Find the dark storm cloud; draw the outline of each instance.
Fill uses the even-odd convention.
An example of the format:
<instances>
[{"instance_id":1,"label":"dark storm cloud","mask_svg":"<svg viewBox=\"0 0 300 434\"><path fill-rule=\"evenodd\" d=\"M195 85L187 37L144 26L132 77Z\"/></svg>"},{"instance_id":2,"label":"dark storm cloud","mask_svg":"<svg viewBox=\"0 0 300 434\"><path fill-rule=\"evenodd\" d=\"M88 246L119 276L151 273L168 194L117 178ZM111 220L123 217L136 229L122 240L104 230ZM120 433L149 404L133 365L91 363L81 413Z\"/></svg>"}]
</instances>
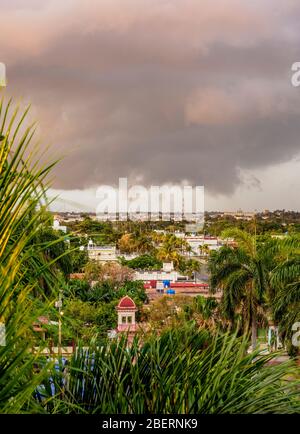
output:
<instances>
[{"instance_id":1,"label":"dark storm cloud","mask_svg":"<svg viewBox=\"0 0 300 434\"><path fill-rule=\"evenodd\" d=\"M280 1L273 1L271 10L269 1L254 2L252 6L233 0L199 2L195 0L179 1L100 1L89 2L66 2L63 7L57 1L49 2L49 7L37 8L37 2L32 2L26 13L12 7L8 8L0 48L7 66L9 81L8 93L19 95L32 102L35 116L40 120L42 137L60 153L67 155L56 171L55 187L63 189L84 188L103 183L115 183L121 175L148 184L188 181L197 184L204 184L210 191L230 193L241 181L240 169L254 169L289 160L299 152L300 114L300 91L290 85L290 68L292 63L300 59L300 41L298 27L299 9L294 1L287 1L284 7Z\"/></svg>"}]
</instances>

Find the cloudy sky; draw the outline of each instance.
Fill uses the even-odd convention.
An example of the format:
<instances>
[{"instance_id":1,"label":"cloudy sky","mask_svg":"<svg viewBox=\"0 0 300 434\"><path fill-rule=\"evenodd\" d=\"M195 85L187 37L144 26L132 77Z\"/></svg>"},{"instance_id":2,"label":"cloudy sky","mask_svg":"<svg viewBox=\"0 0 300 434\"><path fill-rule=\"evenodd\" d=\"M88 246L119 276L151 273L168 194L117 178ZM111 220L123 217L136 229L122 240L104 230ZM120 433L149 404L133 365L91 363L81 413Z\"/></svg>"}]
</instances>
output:
<instances>
[{"instance_id":1,"label":"cloudy sky","mask_svg":"<svg viewBox=\"0 0 300 434\"><path fill-rule=\"evenodd\" d=\"M299 199L300 181L300 89L291 85L291 65L300 59L300 4L298 0L153 0L0 0L0 62L6 63L8 80L7 95L22 96L24 102L32 102L32 116L40 122L39 134L44 144L51 144L53 152L65 157L56 169L53 194L60 192L62 198L92 207L95 203L95 187L102 184L116 185L119 177L127 176L130 182L146 185L178 184L205 185L207 209L300 209Z\"/></svg>"}]
</instances>

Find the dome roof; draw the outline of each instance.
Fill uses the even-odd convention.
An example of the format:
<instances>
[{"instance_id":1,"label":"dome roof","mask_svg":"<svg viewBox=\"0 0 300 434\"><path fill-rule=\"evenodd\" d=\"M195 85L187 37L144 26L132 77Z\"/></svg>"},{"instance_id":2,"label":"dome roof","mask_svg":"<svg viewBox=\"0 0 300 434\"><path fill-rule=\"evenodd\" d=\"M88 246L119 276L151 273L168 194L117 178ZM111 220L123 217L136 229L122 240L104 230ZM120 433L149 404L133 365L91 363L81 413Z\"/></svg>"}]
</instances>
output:
<instances>
[{"instance_id":1,"label":"dome roof","mask_svg":"<svg viewBox=\"0 0 300 434\"><path fill-rule=\"evenodd\" d=\"M132 299L128 296L124 296L120 301L117 307L117 309L136 309L136 305Z\"/></svg>"}]
</instances>

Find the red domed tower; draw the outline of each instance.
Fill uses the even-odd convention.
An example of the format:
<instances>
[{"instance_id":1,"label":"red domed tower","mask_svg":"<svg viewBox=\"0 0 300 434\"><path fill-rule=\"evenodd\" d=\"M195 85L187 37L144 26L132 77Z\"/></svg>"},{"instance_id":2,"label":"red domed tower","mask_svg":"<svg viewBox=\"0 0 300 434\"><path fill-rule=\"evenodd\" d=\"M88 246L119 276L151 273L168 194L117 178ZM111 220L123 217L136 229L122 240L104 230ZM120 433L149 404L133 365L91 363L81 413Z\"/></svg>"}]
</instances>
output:
<instances>
[{"instance_id":1,"label":"red domed tower","mask_svg":"<svg viewBox=\"0 0 300 434\"><path fill-rule=\"evenodd\" d=\"M118 314L118 321L117 332L127 332L130 334L134 334L136 330L135 314L137 310L136 304L134 302L129 296L124 296L120 301L116 309Z\"/></svg>"}]
</instances>

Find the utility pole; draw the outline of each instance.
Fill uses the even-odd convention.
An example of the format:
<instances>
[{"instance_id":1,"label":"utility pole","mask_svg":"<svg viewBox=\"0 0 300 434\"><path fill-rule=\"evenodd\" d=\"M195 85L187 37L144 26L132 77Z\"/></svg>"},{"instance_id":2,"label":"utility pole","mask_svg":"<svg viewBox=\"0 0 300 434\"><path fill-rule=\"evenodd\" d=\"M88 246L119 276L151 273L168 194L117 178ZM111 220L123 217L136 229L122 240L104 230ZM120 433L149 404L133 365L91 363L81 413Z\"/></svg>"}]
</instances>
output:
<instances>
[{"instance_id":1,"label":"utility pole","mask_svg":"<svg viewBox=\"0 0 300 434\"><path fill-rule=\"evenodd\" d=\"M62 355L62 317L63 313L62 308L62 289L60 289L59 292L59 299L56 303L56 306L58 309L59 316L58 321L58 354L60 358Z\"/></svg>"},{"instance_id":2,"label":"utility pole","mask_svg":"<svg viewBox=\"0 0 300 434\"><path fill-rule=\"evenodd\" d=\"M257 221L256 219L257 211L255 208L254 217L254 253L256 254L257 237Z\"/></svg>"}]
</instances>

